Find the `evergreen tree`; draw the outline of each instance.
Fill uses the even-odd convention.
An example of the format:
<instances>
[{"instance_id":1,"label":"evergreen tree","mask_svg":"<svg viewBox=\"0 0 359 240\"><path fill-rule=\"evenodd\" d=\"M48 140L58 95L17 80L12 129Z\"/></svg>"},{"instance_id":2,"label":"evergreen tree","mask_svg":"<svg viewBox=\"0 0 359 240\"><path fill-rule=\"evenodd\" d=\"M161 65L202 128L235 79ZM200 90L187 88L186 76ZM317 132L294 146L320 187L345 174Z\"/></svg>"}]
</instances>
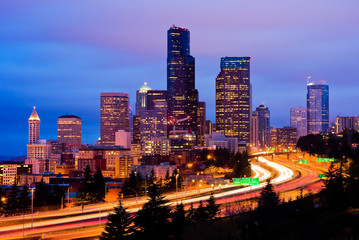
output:
<instances>
[{"instance_id":1,"label":"evergreen tree","mask_svg":"<svg viewBox=\"0 0 359 240\"><path fill-rule=\"evenodd\" d=\"M49 189L42 178L40 182L36 185L34 195L34 206L37 207L44 206L48 205L49 195Z\"/></svg>"},{"instance_id":2,"label":"evergreen tree","mask_svg":"<svg viewBox=\"0 0 359 240\"><path fill-rule=\"evenodd\" d=\"M324 187L322 191L322 199L323 203L333 210L345 210L348 206L348 199L346 189L346 179L344 175L342 164L341 163L339 168L335 168L333 164L331 164L328 170L327 175L328 179L324 180Z\"/></svg>"},{"instance_id":3,"label":"evergreen tree","mask_svg":"<svg viewBox=\"0 0 359 240\"><path fill-rule=\"evenodd\" d=\"M194 209L192 201L189 209L190 210L188 210L186 215L187 221L192 222L194 222L195 209Z\"/></svg>"},{"instance_id":4,"label":"evergreen tree","mask_svg":"<svg viewBox=\"0 0 359 240\"><path fill-rule=\"evenodd\" d=\"M168 220L170 217L170 208L166 205L168 201L164 199L164 196L162 196L156 184L149 187L149 201L139 210L135 219L135 225L139 228L140 232L138 232L138 238L143 239L141 238L152 239L165 239L168 235Z\"/></svg>"},{"instance_id":5,"label":"evergreen tree","mask_svg":"<svg viewBox=\"0 0 359 240\"><path fill-rule=\"evenodd\" d=\"M208 215L208 219L215 219L220 212L219 205L215 203L215 199L212 193L207 203L206 207L206 211Z\"/></svg>"},{"instance_id":6,"label":"evergreen tree","mask_svg":"<svg viewBox=\"0 0 359 240\"><path fill-rule=\"evenodd\" d=\"M181 202L180 204L177 204L175 209L172 213L172 220L170 226L171 224L171 233L173 233L177 238L178 239L184 229L186 224L187 224L186 211L184 210L184 206Z\"/></svg>"},{"instance_id":7,"label":"evergreen tree","mask_svg":"<svg viewBox=\"0 0 359 240\"><path fill-rule=\"evenodd\" d=\"M9 214L15 214L17 209L19 209L19 200L18 202L19 189L15 180L11 188L11 190L7 198L6 202L5 209L8 215Z\"/></svg>"},{"instance_id":8,"label":"evergreen tree","mask_svg":"<svg viewBox=\"0 0 359 240\"><path fill-rule=\"evenodd\" d=\"M235 156L235 160L233 172L233 177L245 177L243 176L249 177L251 174L251 170L248 153L246 152L242 153L237 153Z\"/></svg>"},{"instance_id":9,"label":"evergreen tree","mask_svg":"<svg viewBox=\"0 0 359 240\"><path fill-rule=\"evenodd\" d=\"M176 168L173 172L173 173L170 178L169 184L168 185L168 189L173 190L177 189L176 188L176 181L177 183L177 188L180 189L181 189L183 181L183 177L182 176Z\"/></svg>"},{"instance_id":10,"label":"evergreen tree","mask_svg":"<svg viewBox=\"0 0 359 240\"><path fill-rule=\"evenodd\" d=\"M73 201L76 205L84 205L96 202L98 201L99 194L95 191L97 190L94 181L94 179L91 174L91 169L89 165L88 164L85 168L84 175L82 179L82 186L80 187L78 192Z\"/></svg>"},{"instance_id":11,"label":"evergreen tree","mask_svg":"<svg viewBox=\"0 0 359 240\"><path fill-rule=\"evenodd\" d=\"M258 202L258 207L257 209L260 214L262 214L262 216L269 216L273 213L274 213L278 206L280 201L279 200L279 196L274 192L272 184L270 183L270 179L268 179L267 182L267 184L263 189L260 194L260 196Z\"/></svg>"},{"instance_id":12,"label":"evergreen tree","mask_svg":"<svg viewBox=\"0 0 359 240\"><path fill-rule=\"evenodd\" d=\"M24 185L20 193L19 200L19 208L23 210L25 212L29 211L29 210L31 203L31 199L29 190L27 186L25 185Z\"/></svg>"},{"instance_id":13,"label":"evergreen tree","mask_svg":"<svg viewBox=\"0 0 359 240\"><path fill-rule=\"evenodd\" d=\"M2 187L0 187L0 216L5 213L6 197L6 195Z\"/></svg>"},{"instance_id":14,"label":"evergreen tree","mask_svg":"<svg viewBox=\"0 0 359 240\"><path fill-rule=\"evenodd\" d=\"M107 222L104 230L105 230L100 237L100 240L116 240L127 239L131 238L134 232L134 229L132 225L133 219L132 214L128 212L127 213L127 209L123 207L121 200L119 200L119 206L118 206L114 208L114 212L109 214L108 217L108 222Z\"/></svg>"},{"instance_id":15,"label":"evergreen tree","mask_svg":"<svg viewBox=\"0 0 359 240\"><path fill-rule=\"evenodd\" d=\"M143 181L142 175L141 174L134 171L131 171L129 178L127 180L124 185L123 191L124 195L129 196L134 195L136 194L132 191L136 191L139 195L142 191Z\"/></svg>"},{"instance_id":16,"label":"evergreen tree","mask_svg":"<svg viewBox=\"0 0 359 240\"><path fill-rule=\"evenodd\" d=\"M193 221L198 223L201 222L207 221L209 219L209 215L206 208L203 204L202 199L199 203L199 205L195 210L193 216Z\"/></svg>"},{"instance_id":17,"label":"evergreen tree","mask_svg":"<svg viewBox=\"0 0 359 240\"><path fill-rule=\"evenodd\" d=\"M93 180L93 186L92 188L95 194L97 203L98 202L103 202L106 194L105 191L105 189L106 183L101 170L98 166L97 170L94 175Z\"/></svg>"}]
</instances>

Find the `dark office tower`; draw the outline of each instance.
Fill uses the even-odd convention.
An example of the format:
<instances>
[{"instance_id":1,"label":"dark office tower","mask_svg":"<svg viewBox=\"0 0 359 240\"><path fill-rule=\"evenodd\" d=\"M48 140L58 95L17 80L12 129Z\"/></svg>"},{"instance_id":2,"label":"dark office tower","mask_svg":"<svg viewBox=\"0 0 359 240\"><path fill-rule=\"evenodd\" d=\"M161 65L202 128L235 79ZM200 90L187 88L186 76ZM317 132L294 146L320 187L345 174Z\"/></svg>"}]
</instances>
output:
<instances>
[{"instance_id":1,"label":"dark office tower","mask_svg":"<svg viewBox=\"0 0 359 240\"><path fill-rule=\"evenodd\" d=\"M141 116L137 115L134 115L133 118L133 127L132 142L135 144L141 144Z\"/></svg>"},{"instance_id":2,"label":"dark office tower","mask_svg":"<svg viewBox=\"0 0 359 240\"><path fill-rule=\"evenodd\" d=\"M129 97L127 93L101 93L101 123L100 127L101 143L103 145L115 145L115 133L119 130L123 130L129 133Z\"/></svg>"},{"instance_id":3,"label":"dark office tower","mask_svg":"<svg viewBox=\"0 0 359 240\"><path fill-rule=\"evenodd\" d=\"M258 136L259 144L260 148L265 148L270 146L270 113L268 107L265 107L262 103L260 106L256 108L256 110L258 121Z\"/></svg>"},{"instance_id":4,"label":"dark office tower","mask_svg":"<svg viewBox=\"0 0 359 240\"><path fill-rule=\"evenodd\" d=\"M244 141L249 143L250 137L251 113L251 103L250 80L250 57L225 57L221 59L221 70L216 79L216 130L220 132L227 137L237 137L239 141Z\"/></svg>"},{"instance_id":5,"label":"dark office tower","mask_svg":"<svg viewBox=\"0 0 359 240\"><path fill-rule=\"evenodd\" d=\"M168 46L167 69L167 83L168 105L168 113L169 123L173 121L177 129L191 129L197 133L197 116L198 96L198 92L195 88L195 59L190 55L189 40L189 29L173 26L168 31ZM170 129L174 126L170 124L168 124ZM180 120L184 121L176 122Z\"/></svg>"},{"instance_id":6,"label":"dark office tower","mask_svg":"<svg viewBox=\"0 0 359 240\"><path fill-rule=\"evenodd\" d=\"M205 146L205 136L204 138L205 130L206 112L206 103L204 102L198 102L197 121L198 121L197 132L197 142L198 146Z\"/></svg>"},{"instance_id":7,"label":"dark office tower","mask_svg":"<svg viewBox=\"0 0 359 240\"><path fill-rule=\"evenodd\" d=\"M143 86L138 90L136 92L136 110L135 114L138 115L140 115L140 112L147 109L147 92L152 89L147 85L147 82L145 82Z\"/></svg>"},{"instance_id":8,"label":"dark office tower","mask_svg":"<svg viewBox=\"0 0 359 240\"><path fill-rule=\"evenodd\" d=\"M155 102L159 101L162 102L166 101L167 103L167 91L165 90L150 90L148 91L147 92L147 110L154 110Z\"/></svg>"},{"instance_id":9,"label":"dark office tower","mask_svg":"<svg viewBox=\"0 0 359 240\"><path fill-rule=\"evenodd\" d=\"M307 84L307 126L308 134L313 134L327 132L329 128L329 86L322 82L316 83L312 82Z\"/></svg>"}]
</instances>

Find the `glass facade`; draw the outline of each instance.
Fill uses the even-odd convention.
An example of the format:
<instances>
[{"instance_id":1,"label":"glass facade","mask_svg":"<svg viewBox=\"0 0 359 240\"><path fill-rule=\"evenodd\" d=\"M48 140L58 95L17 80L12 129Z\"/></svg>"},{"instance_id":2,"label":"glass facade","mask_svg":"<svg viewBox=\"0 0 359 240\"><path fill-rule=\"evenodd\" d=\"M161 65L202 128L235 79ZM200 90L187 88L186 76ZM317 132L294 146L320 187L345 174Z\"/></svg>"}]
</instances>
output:
<instances>
[{"instance_id":1,"label":"glass facade","mask_svg":"<svg viewBox=\"0 0 359 240\"><path fill-rule=\"evenodd\" d=\"M244 141L249 143L250 137L251 113L250 69L250 57L225 57L221 59L221 70L216 79L216 129L227 137L237 137L239 141Z\"/></svg>"},{"instance_id":2,"label":"glass facade","mask_svg":"<svg viewBox=\"0 0 359 240\"><path fill-rule=\"evenodd\" d=\"M189 33L188 29L173 26L168 31L168 46L167 69L167 83L168 105L168 118L173 122L190 117L188 120L179 122L175 124L177 129L191 129L197 133L197 116L198 96L198 92L195 88L195 59L190 54L190 48ZM172 129L173 125L169 125L169 129Z\"/></svg>"},{"instance_id":3,"label":"glass facade","mask_svg":"<svg viewBox=\"0 0 359 240\"><path fill-rule=\"evenodd\" d=\"M308 134L314 134L327 132L329 128L329 86L322 83L309 83L307 86L307 128Z\"/></svg>"}]
</instances>

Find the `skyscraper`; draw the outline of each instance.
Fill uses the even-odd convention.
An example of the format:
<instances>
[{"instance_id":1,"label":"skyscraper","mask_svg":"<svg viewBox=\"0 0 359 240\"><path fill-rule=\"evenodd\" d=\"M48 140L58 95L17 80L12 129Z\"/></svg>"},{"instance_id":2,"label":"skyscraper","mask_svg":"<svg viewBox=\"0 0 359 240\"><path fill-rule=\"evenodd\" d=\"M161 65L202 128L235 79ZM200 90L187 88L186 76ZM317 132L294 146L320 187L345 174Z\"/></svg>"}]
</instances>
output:
<instances>
[{"instance_id":1,"label":"skyscraper","mask_svg":"<svg viewBox=\"0 0 359 240\"><path fill-rule=\"evenodd\" d=\"M191 129L196 132L197 130L197 116L198 96L198 92L195 88L195 59L190 54L190 41L189 30L181 27L172 26L168 31L168 37L167 76L168 111L168 117L174 122L189 117L187 120L175 123L177 129Z\"/></svg>"},{"instance_id":2,"label":"skyscraper","mask_svg":"<svg viewBox=\"0 0 359 240\"><path fill-rule=\"evenodd\" d=\"M136 110L135 114L138 115L140 115L140 112L147 109L147 92L152 89L147 85L147 82L145 82L143 86L138 90L136 92Z\"/></svg>"},{"instance_id":3,"label":"skyscraper","mask_svg":"<svg viewBox=\"0 0 359 240\"><path fill-rule=\"evenodd\" d=\"M256 110L258 118L258 138L260 147L263 148L270 146L270 113L268 107L265 107L262 103L260 106L256 108Z\"/></svg>"},{"instance_id":4,"label":"skyscraper","mask_svg":"<svg viewBox=\"0 0 359 240\"><path fill-rule=\"evenodd\" d=\"M40 136L40 119L36 111L36 108L34 107L31 115L28 120L29 128L29 142L28 140L29 145L34 144L39 140Z\"/></svg>"},{"instance_id":5,"label":"skyscraper","mask_svg":"<svg viewBox=\"0 0 359 240\"><path fill-rule=\"evenodd\" d=\"M329 86L322 81L317 83L313 82L307 84L307 128L308 134L315 134L320 133L327 132L329 128Z\"/></svg>"},{"instance_id":6,"label":"skyscraper","mask_svg":"<svg viewBox=\"0 0 359 240\"><path fill-rule=\"evenodd\" d=\"M252 145L252 147L258 147L259 145L259 129L258 112L256 111L255 110L252 114L251 132L251 136L250 140Z\"/></svg>"},{"instance_id":7,"label":"skyscraper","mask_svg":"<svg viewBox=\"0 0 359 240\"><path fill-rule=\"evenodd\" d=\"M119 130L123 130L129 133L129 97L127 93L101 93L101 123L100 127L101 143L103 145L115 145L115 133Z\"/></svg>"},{"instance_id":8,"label":"skyscraper","mask_svg":"<svg viewBox=\"0 0 359 240\"><path fill-rule=\"evenodd\" d=\"M204 138L205 130L206 112L206 102L198 102L197 121L198 121L197 132L197 144L200 146L205 146L205 136Z\"/></svg>"},{"instance_id":9,"label":"skyscraper","mask_svg":"<svg viewBox=\"0 0 359 240\"><path fill-rule=\"evenodd\" d=\"M64 115L57 118L57 132L58 142L61 143L65 143L71 145L72 150L73 149L79 149L81 146L81 118L73 115Z\"/></svg>"},{"instance_id":10,"label":"skyscraper","mask_svg":"<svg viewBox=\"0 0 359 240\"><path fill-rule=\"evenodd\" d=\"M147 110L153 110L156 101L167 102L167 91L165 90L151 90L147 91Z\"/></svg>"},{"instance_id":11,"label":"skyscraper","mask_svg":"<svg viewBox=\"0 0 359 240\"><path fill-rule=\"evenodd\" d=\"M291 108L290 111L290 126L297 129L297 137L299 140L299 137L307 135L307 110L306 108L298 107L296 108Z\"/></svg>"},{"instance_id":12,"label":"skyscraper","mask_svg":"<svg viewBox=\"0 0 359 240\"><path fill-rule=\"evenodd\" d=\"M245 141L249 144L250 136L251 114L251 102L250 79L250 57L225 57L221 59L221 70L216 79L216 129L227 137L237 137L239 141Z\"/></svg>"}]
</instances>

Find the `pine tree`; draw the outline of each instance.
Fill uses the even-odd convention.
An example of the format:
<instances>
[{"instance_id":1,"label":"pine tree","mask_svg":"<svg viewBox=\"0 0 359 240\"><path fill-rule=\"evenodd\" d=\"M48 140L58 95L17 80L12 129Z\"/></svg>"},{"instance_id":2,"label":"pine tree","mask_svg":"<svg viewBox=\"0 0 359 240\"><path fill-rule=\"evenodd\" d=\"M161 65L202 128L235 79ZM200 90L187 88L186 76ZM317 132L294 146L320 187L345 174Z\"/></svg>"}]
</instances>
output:
<instances>
[{"instance_id":1,"label":"pine tree","mask_svg":"<svg viewBox=\"0 0 359 240\"><path fill-rule=\"evenodd\" d=\"M328 179L324 181L324 187L322 191L322 199L325 205L326 204L330 209L335 210L345 210L348 206L348 195L346 191L347 186L346 182L347 180L345 176L344 175L342 164L337 168L336 169L332 163L329 168L327 173Z\"/></svg>"},{"instance_id":2,"label":"pine tree","mask_svg":"<svg viewBox=\"0 0 359 240\"><path fill-rule=\"evenodd\" d=\"M82 185L79 189L76 196L73 201L76 205L84 205L96 202L98 201L98 194L96 191L95 182L94 184L94 179L91 174L91 169L89 165L87 165L85 169L83 178L82 179Z\"/></svg>"},{"instance_id":3,"label":"pine tree","mask_svg":"<svg viewBox=\"0 0 359 240\"><path fill-rule=\"evenodd\" d=\"M164 199L164 196L162 196L156 184L149 187L149 200L138 212L135 221L136 226L140 229L139 236L140 238L145 236L149 239L163 239L167 236L168 232L168 227L167 229L168 221L170 217L170 208L166 205L168 201Z\"/></svg>"},{"instance_id":4,"label":"pine tree","mask_svg":"<svg viewBox=\"0 0 359 240\"><path fill-rule=\"evenodd\" d=\"M212 193L207 203L206 207L206 211L208 215L208 219L215 219L220 212L220 208L219 210L220 205L215 203L215 199Z\"/></svg>"},{"instance_id":5,"label":"pine tree","mask_svg":"<svg viewBox=\"0 0 359 240\"><path fill-rule=\"evenodd\" d=\"M132 225L133 219L132 214L128 212L127 213L127 209L123 207L121 200L119 200L119 206L114 208L114 212L109 214L108 217L108 222L106 223L105 230L100 237L101 240L115 240L128 239L133 236L134 230L134 229Z\"/></svg>"},{"instance_id":6,"label":"pine tree","mask_svg":"<svg viewBox=\"0 0 359 240\"><path fill-rule=\"evenodd\" d=\"M31 204L31 199L29 195L30 192L29 191L28 187L25 185L24 185L20 193L19 200L19 208L23 210L25 212L29 211L29 208Z\"/></svg>"},{"instance_id":7,"label":"pine tree","mask_svg":"<svg viewBox=\"0 0 359 240\"><path fill-rule=\"evenodd\" d=\"M193 206L193 204L192 201L189 209L187 212L186 217L189 222L194 222L195 218L194 220L195 210Z\"/></svg>"},{"instance_id":8,"label":"pine tree","mask_svg":"<svg viewBox=\"0 0 359 240\"><path fill-rule=\"evenodd\" d=\"M209 217L206 207L204 206L202 200L201 202L200 200L199 205L195 210L193 216L194 223L195 222L203 222L208 220L209 218Z\"/></svg>"},{"instance_id":9,"label":"pine tree","mask_svg":"<svg viewBox=\"0 0 359 240\"><path fill-rule=\"evenodd\" d=\"M17 185L16 181L12 184L11 190L6 201L5 209L7 213L11 215L16 213L16 211L19 207L19 203L18 199L19 189Z\"/></svg>"},{"instance_id":10,"label":"pine tree","mask_svg":"<svg viewBox=\"0 0 359 240\"><path fill-rule=\"evenodd\" d=\"M181 202L180 204L177 204L175 210L171 213L172 217L171 226L171 233L174 233L175 236L179 237L184 229L186 224L188 223L186 216L186 211L184 210L184 206Z\"/></svg>"},{"instance_id":11,"label":"pine tree","mask_svg":"<svg viewBox=\"0 0 359 240\"><path fill-rule=\"evenodd\" d=\"M6 195L2 187L0 187L0 216L5 213L6 197Z\"/></svg>"},{"instance_id":12,"label":"pine tree","mask_svg":"<svg viewBox=\"0 0 359 240\"><path fill-rule=\"evenodd\" d=\"M259 200L258 201L258 205L257 209L260 214L262 214L262 216L270 216L277 208L279 204L279 196L275 193L273 189L273 185L270 183L270 179L268 179L267 182L267 184L263 189L260 194Z\"/></svg>"},{"instance_id":13,"label":"pine tree","mask_svg":"<svg viewBox=\"0 0 359 240\"><path fill-rule=\"evenodd\" d=\"M92 188L95 194L97 203L98 202L103 202L106 194L105 191L105 187L106 183L101 170L98 166L97 170L94 175L93 180L93 186Z\"/></svg>"}]
</instances>

